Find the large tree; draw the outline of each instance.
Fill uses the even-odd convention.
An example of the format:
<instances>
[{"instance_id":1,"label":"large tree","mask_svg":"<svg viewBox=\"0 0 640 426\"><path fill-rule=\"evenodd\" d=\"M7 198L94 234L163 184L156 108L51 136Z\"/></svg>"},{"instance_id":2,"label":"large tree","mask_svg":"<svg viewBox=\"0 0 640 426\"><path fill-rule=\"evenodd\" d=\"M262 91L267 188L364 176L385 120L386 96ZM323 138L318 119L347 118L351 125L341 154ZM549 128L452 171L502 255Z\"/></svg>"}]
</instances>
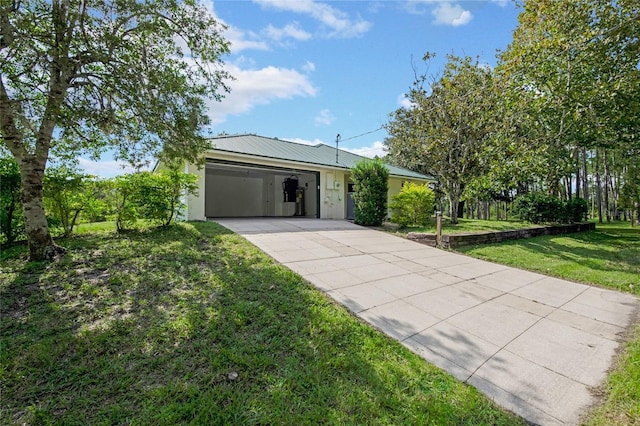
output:
<instances>
[{"instance_id":1,"label":"large tree","mask_svg":"<svg viewBox=\"0 0 640 426\"><path fill-rule=\"evenodd\" d=\"M587 160L594 157L604 164L607 151L612 149L621 150L629 156L639 156L640 140L637 136L640 122L640 104L638 100L638 88L640 84L640 8L636 0L577 0L566 2L551 0L529 0L521 4L523 9L519 17L519 25L507 50L501 54L497 75L512 88L504 93L513 100L512 109L527 110L523 115L529 118L524 124L529 127L527 142L531 151L546 157L547 172L543 183L550 192L563 193L570 197L573 188L580 192L580 180L584 181L583 197L587 186ZM575 188L571 183L572 173L577 178ZM561 180L566 181L562 190Z\"/></svg>"},{"instance_id":2,"label":"large tree","mask_svg":"<svg viewBox=\"0 0 640 426\"><path fill-rule=\"evenodd\" d=\"M83 153L98 154L112 148L117 158L138 164L150 156L161 156L166 160L184 158L194 161L207 144L201 132L207 123L206 98L220 99L228 75L222 68L221 57L228 52L228 44L221 34L222 27L206 9L193 0L1 0L0 5L0 114L1 142L17 160L21 174L23 211L31 259L48 259L65 250L54 244L48 229L42 199L43 175L50 155L68 159Z\"/></svg>"},{"instance_id":3,"label":"large tree","mask_svg":"<svg viewBox=\"0 0 640 426\"><path fill-rule=\"evenodd\" d=\"M430 85L426 75L418 75L408 95L412 107L399 109L391 114L390 122L385 126L390 136L385 142L389 150L389 157L391 161L414 170L430 174L438 179L449 201L451 222L457 223L459 202L466 185L484 172L484 164L479 154L484 150L495 129L496 117L492 106L494 89L491 70L469 57L461 58L450 55L441 78L431 78ZM424 58L427 62L432 57L428 53Z\"/></svg>"}]
</instances>

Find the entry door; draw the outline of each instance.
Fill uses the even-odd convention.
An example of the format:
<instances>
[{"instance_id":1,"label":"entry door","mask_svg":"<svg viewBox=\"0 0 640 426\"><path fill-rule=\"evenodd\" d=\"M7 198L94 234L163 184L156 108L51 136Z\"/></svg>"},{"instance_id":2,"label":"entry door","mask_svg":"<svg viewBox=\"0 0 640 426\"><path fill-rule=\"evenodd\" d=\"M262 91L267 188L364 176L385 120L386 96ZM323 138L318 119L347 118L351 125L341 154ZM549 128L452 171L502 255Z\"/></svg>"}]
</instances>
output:
<instances>
[{"instance_id":1,"label":"entry door","mask_svg":"<svg viewBox=\"0 0 640 426\"><path fill-rule=\"evenodd\" d=\"M355 206L353 198L354 190L354 184L352 183L348 183L347 198L347 211L346 218L349 220L354 220L355 218Z\"/></svg>"}]
</instances>

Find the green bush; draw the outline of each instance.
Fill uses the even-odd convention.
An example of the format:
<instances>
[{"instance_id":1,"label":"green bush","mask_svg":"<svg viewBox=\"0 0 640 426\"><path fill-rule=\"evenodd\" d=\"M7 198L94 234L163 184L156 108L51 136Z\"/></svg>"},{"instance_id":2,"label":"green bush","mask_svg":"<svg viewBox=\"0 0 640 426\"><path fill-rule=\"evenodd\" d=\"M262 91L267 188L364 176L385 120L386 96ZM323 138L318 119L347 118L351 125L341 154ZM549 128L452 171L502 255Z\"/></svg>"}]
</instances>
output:
<instances>
[{"instance_id":1,"label":"green bush","mask_svg":"<svg viewBox=\"0 0 640 426\"><path fill-rule=\"evenodd\" d=\"M586 201L580 198L574 199L564 202L555 197L544 193L536 192L533 192L517 197L513 204L513 211L522 220L536 224L543 223L577 223L587 220L588 208Z\"/></svg>"},{"instance_id":2,"label":"green bush","mask_svg":"<svg viewBox=\"0 0 640 426\"><path fill-rule=\"evenodd\" d=\"M111 181L112 190L109 204L113 207L117 231L122 232L131 229L140 217L139 208L139 204L137 200L137 188L139 184L135 173L118 176Z\"/></svg>"},{"instance_id":3,"label":"green bush","mask_svg":"<svg viewBox=\"0 0 640 426\"><path fill-rule=\"evenodd\" d=\"M354 183L354 193L353 197L355 209L355 223L366 226L377 226L381 225L387 214L387 201L389 172L387 168L379 158L374 160L364 160L355 165L351 170L351 177Z\"/></svg>"},{"instance_id":4,"label":"green bush","mask_svg":"<svg viewBox=\"0 0 640 426\"><path fill-rule=\"evenodd\" d=\"M138 194L142 215L147 219L158 222L163 226L168 226L172 221L182 210L185 206L181 199L182 196L188 194L195 194L198 188L196 184L197 176L190 174L181 173L176 171L164 171L159 173L141 173L139 174L142 179L142 184L138 189Z\"/></svg>"},{"instance_id":5,"label":"green bush","mask_svg":"<svg viewBox=\"0 0 640 426\"><path fill-rule=\"evenodd\" d=\"M389 207L392 209L392 214L391 221L398 224L403 227L412 226L422 226L427 225L433 213L435 198L434 192L425 184L420 185L409 182L406 182L399 194L392 197L392 201Z\"/></svg>"},{"instance_id":6,"label":"green bush","mask_svg":"<svg viewBox=\"0 0 640 426\"><path fill-rule=\"evenodd\" d=\"M195 194L197 189L197 176L174 171L164 171L158 173L142 172L123 175L116 178L112 181L113 192L111 202L115 210L115 218L117 229L121 232L132 228L138 219L147 219L158 223L163 226L168 226L182 210L185 206L181 199L183 195Z\"/></svg>"},{"instance_id":7,"label":"green bush","mask_svg":"<svg viewBox=\"0 0 640 426\"><path fill-rule=\"evenodd\" d=\"M579 198L574 198L565 202L565 221L572 223L578 223L583 222L587 220L588 216L589 209L586 200Z\"/></svg>"},{"instance_id":8,"label":"green bush","mask_svg":"<svg viewBox=\"0 0 640 426\"><path fill-rule=\"evenodd\" d=\"M47 168L43 182L43 200L50 227L61 226L65 237L71 236L75 227L79 222L80 216L83 212L94 209L99 183L95 178L81 173L74 165L61 165Z\"/></svg>"}]
</instances>

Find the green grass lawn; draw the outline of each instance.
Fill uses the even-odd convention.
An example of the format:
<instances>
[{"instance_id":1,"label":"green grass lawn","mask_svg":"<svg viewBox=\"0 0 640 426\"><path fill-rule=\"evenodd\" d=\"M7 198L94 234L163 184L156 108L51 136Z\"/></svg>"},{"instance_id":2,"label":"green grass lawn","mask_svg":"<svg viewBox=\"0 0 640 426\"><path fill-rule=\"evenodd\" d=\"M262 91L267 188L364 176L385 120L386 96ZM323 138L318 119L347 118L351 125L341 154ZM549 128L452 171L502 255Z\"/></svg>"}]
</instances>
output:
<instances>
[{"instance_id":1,"label":"green grass lawn","mask_svg":"<svg viewBox=\"0 0 640 426\"><path fill-rule=\"evenodd\" d=\"M570 280L602 286L633 293L640 295L640 227L632 228L626 223L596 224L596 231L585 232L554 236L544 236L526 239L506 241L502 243L459 247L457 251L487 260Z\"/></svg>"},{"instance_id":2,"label":"green grass lawn","mask_svg":"<svg viewBox=\"0 0 640 426\"><path fill-rule=\"evenodd\" d=\"M0 260L0 424L45 424L68 425L109 424L367 424L504 425L523 424L522 420L499 408L473 388L464 385L389 338L367 326L294 273L277 264L245 240L213 223L195 223L123 234L94 230L60 242L69 249L67 256L55 263L29 263L24 245L3 251Z\"/></svg>"},{"instance_id":3,"label":"green grass lawn","mask_svg":"<svg viewBox=\"0 0 640 426\"><path fill-rule=\"evenodd\" d=\"M456 250L472 256L499 263L539 272L549 275L629 292L640 295L640 227L632 228L626 223L596 224L596 231L557 236L545 236L486 245L461 247ZM585 423L592 426L619 425L640 425L640 324L636 324L629 337L627 345L623 348L616 367L603 388L603 403L592 412Z\"/></svg>"},{"instance_id":4,"label":"green grass lawn","mask_svg":"<svg viewBox=\"0 0 640 426\"><path fill-rule=\"evenodd\" d=\"M448 218L443 218L443 234L449 234L494 231L503 231L521 229L525 228L538 227L534 225L520 221L512 220L499 221L495 220L490 220L458 219L459 224L452 224ZM397 230L392 232L402 235L405 235L410 232L431 233L436 233L436 223L434 218L429 225L420 227L409 227Z\"/></svg>"}]
</instances>

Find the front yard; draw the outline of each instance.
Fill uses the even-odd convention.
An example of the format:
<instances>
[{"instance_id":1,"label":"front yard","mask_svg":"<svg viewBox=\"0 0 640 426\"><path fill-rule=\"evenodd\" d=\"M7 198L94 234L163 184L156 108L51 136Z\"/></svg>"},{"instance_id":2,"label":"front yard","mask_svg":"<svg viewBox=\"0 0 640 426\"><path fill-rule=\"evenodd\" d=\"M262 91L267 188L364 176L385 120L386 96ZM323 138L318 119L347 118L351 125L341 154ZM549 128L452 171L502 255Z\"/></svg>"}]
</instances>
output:
<instances>
[{"instance_id":1,"label":"front yard","mask_svg":"<svg viewBox=\"0 0 640 426\"><path fill-rule=\"evenodd\" d=\"M322 424L433 424L504 425L523 424L522 420L496 406L472 387L464 385L389 338L367 326L296 275L268 258L244 239L213 223L178 224L164 230L145 230L122 235L96 229L61 243L70 249L68 255L56 264L27 263L25 246L3 251L0 262L1 340L0 366L1 424Z\"/></svg>"}]
</instances>

